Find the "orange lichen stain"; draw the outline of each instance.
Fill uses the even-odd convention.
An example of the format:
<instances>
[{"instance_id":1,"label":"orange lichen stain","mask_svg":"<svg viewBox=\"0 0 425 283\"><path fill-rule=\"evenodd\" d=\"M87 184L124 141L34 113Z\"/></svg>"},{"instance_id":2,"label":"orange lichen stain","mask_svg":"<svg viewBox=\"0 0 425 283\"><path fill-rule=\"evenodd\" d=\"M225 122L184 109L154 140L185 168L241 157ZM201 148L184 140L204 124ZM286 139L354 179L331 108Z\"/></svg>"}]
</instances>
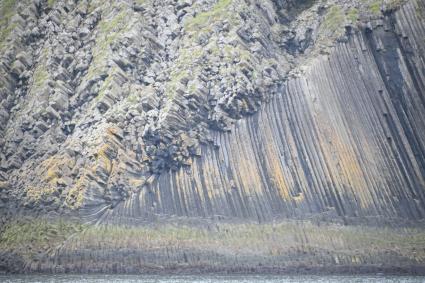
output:
<instances>
[{"instance_id":1,"label":"orange lichen stain","mask_svg":"<svg viewBox=\"0 0 425 283\"><path fill-rule=\"evenodd\" d=\"M365 208L373 203L373 196L370 190L367 190L368 187L365 180L366 176L364 176L361 170L361 166L356 158L355 153L351 150L345 150L339 146L338 151L340 152L339 157L339 164L348 183L360 198L360 203L361 207Z\"/></svg>"},{"instance_id":2,"label":"orange lichen stain","mask_svg":"<svg viewBox=\"0 0 425 283\"><path fill-rule=\"evenodd\" d=\"M110 127L106 129L107 136L116 139L121 140L122 138L122 130L117 127L113 126L115 127Z\"/></svg>"},{"instance_id":3,"label":"orange lichen stain","mask_svg":"<svg viewBox=\"0 0 425 283\"><path fill-rule=\"evenodd\" d=\"M361 207L366 208L373 203L374 198L373 193L367 185L366 180L367 176L362 172L361 165L354 151L353 145L349 141L345 141L345 133L339 132L335 128L330 126L329 123L321 123L321 136L319 139L324 155L330 166L331 171L336 179L337 187L343 194L355 195ZM361 149L368 154L368 148L365 144ZM370 170L374 170L371 166Z\"/></svg>"},{"instance_id":4,"label":"orange lichen stain","mask_svg":"<svg viewBox=\"0 0 425 283\"><path fill-rule=\"evenodd\" d=\"M260 169L256 167L257 163L255 159L255 155L252 146L249 142L249 138L246 136L241 136L240 139L241 144L233 143L230 151L232 161L231 163L236 165L232 168L235 172L234 176L238 176L238 181L241 186L241 190L243 190L247 196L253 196L257 194L262 195L264 192L262 185L261 187L262 182L259 173Z\"/></svg>"},{"instance_id":5,"label":"orange lichen stain","mask_svg":"<svg viewBox=\"0 0 425 283\"><path fill-rule=\"evenodd\" d=\"M290 200L291 198L289 189L283 173L283 169L279 159L279 155L276 150L271 144L266 144L266 151L267 169L268 173L271 177L271 181L274 185L279 191L280 196L285 200Z\"/></svg>"},{"instance_id":6,"label":"orange lichen stain","mask_svg":"<svg viewBox=\"0 0 425 283\"><path fill-rule=\"evenodd\" d=\"M106 132L109 134L115 135L116 134L120 131L119 130L117 127L110 127L106 129Z\"/></svg>"}]
</instances>

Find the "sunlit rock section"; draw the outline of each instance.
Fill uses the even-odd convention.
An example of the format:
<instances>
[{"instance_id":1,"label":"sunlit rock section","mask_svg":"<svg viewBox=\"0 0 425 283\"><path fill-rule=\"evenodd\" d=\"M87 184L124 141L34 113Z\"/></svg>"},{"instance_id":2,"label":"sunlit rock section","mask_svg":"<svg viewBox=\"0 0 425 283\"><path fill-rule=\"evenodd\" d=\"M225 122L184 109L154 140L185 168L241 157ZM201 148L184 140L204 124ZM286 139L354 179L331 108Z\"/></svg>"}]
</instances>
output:
<instances>
[{"instance_id":1,"label":"sunlit rock section","mask_svg":"<svg viewBox=\"0 0 425 283\"><path fill-rule=\"evenodd\" d=\"M425 137L424 70L425 27L419 18L415 4L408 4L394 15L388 14L385 19L374 21L360 33L352 35L348 43L338 44L329 56L321 56L309 62L300 76L289 80L279 95L261 109L259 113L234 125L230 133L214 133L214 146L203 146L200 158L194 158L191 166L161 176L155 181L134 194L105 215L106 220L154 219L166 215L216 217L228 218L232 217L268 220L279 216L294 217L318 214L325 218L340 216L353 223L365 223L377 218L423 219L425 215L424 150Z\"/></svg>"}]
</instances>

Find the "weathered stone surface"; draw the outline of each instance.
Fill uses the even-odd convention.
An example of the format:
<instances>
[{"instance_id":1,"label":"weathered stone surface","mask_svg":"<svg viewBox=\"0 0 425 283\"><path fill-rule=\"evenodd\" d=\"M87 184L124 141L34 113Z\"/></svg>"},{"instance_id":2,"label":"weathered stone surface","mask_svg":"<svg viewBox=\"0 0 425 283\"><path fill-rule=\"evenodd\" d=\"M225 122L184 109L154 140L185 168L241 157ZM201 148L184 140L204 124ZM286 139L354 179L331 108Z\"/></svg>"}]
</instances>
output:
<instances>
[{"instance_id":1,"label":"weathered stone surface","mask_svg":"<svg viewBox=\"0 0 425 283\"><path fill-rule=\"evenodd\" d=\"M205 229L226 223L225 229L236 230L252 220L269 226L271 222L307 219L350 225L344 235L350 235L365 225L378 234L389 226L394 235L423 237L422 225L425 215L425 86L424 2L419 0L385 2L332 0L322 1L233 0L177 1L26 1L3 7L0 31L0 225L0 233L16 228L13 223L29 215L52 224L59 219L83 225L90 231L90 224L125 225L150 231L152 223L185 222L191 231L205 221L209 223ZM15 271L23 263L29 271L105 271L134 272L152 266L179 267L182 262L191 268L205 264L205 270L247 270L260 265L266 270L286 271L307 264L312 256L313 269L331 265L340 270L354 266L373 269L379 264L387 271L396 266L408 271L424 269L424 256L410 254L419 243L413 239L404 253L381 245L373 252L350 253L350 236L344 238L340 247L332 254L296 244L257 251L254 256L231 257L214 246L177 246L154 252L150 243L113 268L108 265L110 261L118 262L129 254L115 251L130 248L115 241L108 246L91 246L91 240L73 228L51 242L58 243L72 235L73 240L54 256L45 254L41 242L39 254L25 257L20 249L3 249L10 239L0 236L0 249L5 259L0 264L0 269ZM318 231L320 226L290 231L293 237ZM252 235L252 240L268 245L267 235ZM56 225L42 222L39 229L57 230ZM382 253L394 254L388 262L382 262ZM318 246L322 240L311 236L311 246ZM398 226L418 228L404 233ZM99 259L92 266L86 265L87 259ZM106 228L98 237L109 237ZM300 256L299 265L289 259ZM329 225L324 231L342 228Z\"/></svg>"}]
</instances>

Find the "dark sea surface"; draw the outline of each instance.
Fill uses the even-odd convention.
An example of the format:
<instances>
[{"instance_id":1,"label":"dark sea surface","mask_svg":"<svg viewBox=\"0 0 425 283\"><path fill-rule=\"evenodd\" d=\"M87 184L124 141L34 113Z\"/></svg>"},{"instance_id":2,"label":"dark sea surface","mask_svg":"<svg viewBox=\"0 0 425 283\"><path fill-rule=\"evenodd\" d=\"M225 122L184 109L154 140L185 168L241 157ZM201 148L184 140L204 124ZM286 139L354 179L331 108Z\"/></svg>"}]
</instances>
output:
<instances>
[{"instance_id":1,"label":"dark sea surface","mask_svg":"<svg viewBox=\"0 0 425 283\"><path fill-rule=\"evenodd\" d=\"M405 276L260 276L244 275L230 276L206 276L202 275L180 276L155 276L133 275L24 275L10 275L4 276L0 275L0 282L38 282L42 283L49 282L71 282L75 283L84 282L135 282L158 283L211 283L215 282L220 283L252 283L256 282L263 283L291 283L300 282L304 283L317 282L329 282L333 283L346 282L350 283L371 282L381 283L386 282L425 283L425 277Z\"/></svg>"}]
</instances>

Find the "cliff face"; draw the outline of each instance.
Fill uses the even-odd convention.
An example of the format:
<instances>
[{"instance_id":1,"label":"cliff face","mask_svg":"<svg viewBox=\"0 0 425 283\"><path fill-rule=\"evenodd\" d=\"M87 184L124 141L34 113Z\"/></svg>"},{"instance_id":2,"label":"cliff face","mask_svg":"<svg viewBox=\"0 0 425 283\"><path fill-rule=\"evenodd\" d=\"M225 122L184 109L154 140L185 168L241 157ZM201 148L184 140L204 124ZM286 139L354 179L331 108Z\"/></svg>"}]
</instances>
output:
<instances>
[{"instance_id":1,"label":"cliff face","mask_svg":"<svg viewBox=\"0 0 425 283\"><path fill-rule=\"evenodd\" d=\"M424 272L425 162L425 4L422 0L400 1L245 1L241 0L197 1L1 1L0 128L0 206L2 227L0 231L0 271L103 271L134 272L166 270L241 271L353 271L399 271Z\"/></svg>"},{"instance_id":2,"label":"cliff face","mask_svg":"<svg viewBox=\"0 0 425 283\"><path fill-rule=\"evenodd\" d=\"M255 115L237 122L231 129L231 134L217 132L213 134L214 147L204 146L200 158L194 159L191 168L183 168L175 173L162 174L152 186L135 194L116 210L118 215L136 215L141 212L132 203L142 201L142 213L149 214L150 208L154 205L153 213L188 216L213 215L264 220L280 215L288 217L320 213L349 218L386 217L420 220L424 218L424 133L424 89L423 40L408 40L423 32L423 26L417 24L412 13L413 6L407 6L394 15L390 15L383 21L374 22L375 30L355 33L346 43L337 45L328 56L323 56L308 62L299 77L289 79L280 92Z\"/></svg>"}]
</instances>

